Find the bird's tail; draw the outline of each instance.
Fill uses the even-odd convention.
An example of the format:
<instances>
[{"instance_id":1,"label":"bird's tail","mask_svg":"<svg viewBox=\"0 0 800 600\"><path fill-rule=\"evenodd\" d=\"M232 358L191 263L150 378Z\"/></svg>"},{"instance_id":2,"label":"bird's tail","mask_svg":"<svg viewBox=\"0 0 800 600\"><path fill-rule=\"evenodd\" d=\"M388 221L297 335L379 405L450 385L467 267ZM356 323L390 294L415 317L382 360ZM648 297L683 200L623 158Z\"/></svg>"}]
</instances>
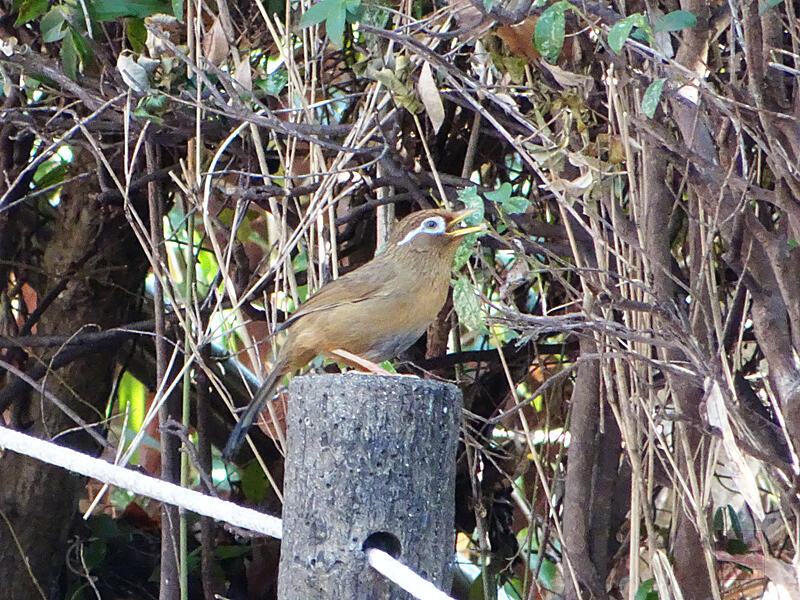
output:
<instances>
[{"instance_id":1,"label":"bird's tail","mask_svg":"<svg viewBox=\"0 0 800 600\"><path fill-rule=\"evenodd\" d=\"M247 434L257 416L271 399L274 392L282 376L287 372L287 368L283 361L278 361L259 388L237 423L222 452L222 456L225 461L230 461L244 442Z\"/></svg>"}]
</instances>

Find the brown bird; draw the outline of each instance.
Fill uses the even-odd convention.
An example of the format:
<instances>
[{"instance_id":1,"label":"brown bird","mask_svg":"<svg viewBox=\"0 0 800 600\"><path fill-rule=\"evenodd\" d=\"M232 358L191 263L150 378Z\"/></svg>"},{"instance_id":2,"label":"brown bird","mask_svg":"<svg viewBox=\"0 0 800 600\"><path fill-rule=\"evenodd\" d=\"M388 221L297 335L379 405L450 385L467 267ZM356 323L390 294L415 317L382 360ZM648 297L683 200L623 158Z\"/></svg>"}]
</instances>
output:
<instances>
[{"instance_id":1,"label":"brown bird","mask_svg":"<svg viewBox=\"0 0 800 600\"><path fill-rule=\"evenodd\" d=\"M241 445L255 418L271 398L281 378L287 373L296 371L320 354L340 359L349 355L357 355L346 362L356 364L359 357L378 363L400 354L418 340L446 302L452 264L462 236L485 229L483 225L468 227L459 226L463 219L475 211L469 210L457 212L435 209L412 213L396 225L384 250L369 262L324 286L278 328L287 331L286 341L281 348L273 368L240 418L223 451L223 457L229 461Z\"/></svg>"}]
</instances>

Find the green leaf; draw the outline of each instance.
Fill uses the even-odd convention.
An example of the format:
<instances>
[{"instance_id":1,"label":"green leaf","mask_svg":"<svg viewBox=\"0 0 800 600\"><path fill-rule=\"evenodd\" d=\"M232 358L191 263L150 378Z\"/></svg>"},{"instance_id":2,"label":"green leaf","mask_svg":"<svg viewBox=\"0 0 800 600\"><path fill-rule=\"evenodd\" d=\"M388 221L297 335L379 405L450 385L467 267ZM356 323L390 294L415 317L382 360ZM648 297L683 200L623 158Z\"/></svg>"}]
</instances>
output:
<instances>
[{"instance_id":1,"label":"green leaf","mask_svg":"<svg viewBox=\"0 0 800 600\"><path fill-rule=\"evenodd\" d=\"M66 21L64 14L60 6L55 6L40 20L40 28L44 43L50 43L63 39L67 32Z\"/></svg>"},{"instance_id":2,"label":"green leaf","mask_svg":"<svg viewBox=\"0 0 800 600\"><path fill-rule=\"evenodd\" d=\"M100 22L107 21L122 17L134 17L143 19L149 16L160 13L171 14L173 9L172 3L168 0L96 0L88 5L88 11L93 21Z\"/></svg>"},{"instance_id":3,"label":"green leaf","mask_svg":"<svg viewBox=\"0 0 800 600\"><path fill-rule=\"evenodd\" d=\"M170 14L174 15L178 21L183 21L183 7L184 3L183 0L171 0L172 11ZM268 14L273 14L272 12Z\"/></svg>"},{"instance_id":4,"label":"green leaf","mask_svg":"<svg viewBox=\"0 0 800 600\"><path fill-rule=\"evenodd\" d=\"M484 570L470 585L468 596L468 600L490 600L485 598L483 586L483 577L487 574ZM490 582L490 587L492 584Z\"/></svg>"},{"instance_id":5,"label":"green leaf","mask_svg":"<svg viewBox=\"0 0 800 600\"><path fill-rule=\"evenodd\" d=\"M466 188L462 189L457 192L457 196L460 201L465 204L465 208L475 211L464 220L465 224L469 226L474 226L479 224L483 221L485 214L484 204L482 198L478 195L476 186Z\"/></svg>"},{"instance_id":6,"label":"green leaf","mask_svg":"<svg viewBox=\"0 0 800 600\"><path fill-rule=\"evenodd\" d=\"M362 11L360 7L360 0L323 0L313 5L302 15L299 26L302 29L325 21L327 34L332 43L338 47L342 47L346 22L355 22L360 18Z\"/></svg>"},{"instance_id":7,"label":"green leaf","mask_svg":"<svg viewBox=\"0 0 800 600\"><path fill-rule=\"evenodd\" d=\"M364 14L365 8L361 4L361 0L346 0L345 4L346 8L347 20L349 22L356 22L360 20Z\"/></svg>"},{"instance_id":8,"label":"green leaf","mask_svg":"<svg viewBox=\"0 0 800 600\"><path fill-rule=\"evenodd\" d=\"M139 118L152 121L153 122L160 125L164 123L164 119L157 115L150 113L143 107L140 107L134 110L134 115Z\"/></svg>"},{"instance_id":9,"label":"green leaf","mask_svg":"<svg viewBox=\"0 0 800 600\"><path fill-rule=\"evenodd\" d=\"M523 585L521 581L517 578L513 578L506 583L503 587L505 593L509 600L523 600L523 599L518 590L523 589Z\"/></svg>"},{"instance_id":10,"label":"green leaf","mask_svg":"<svg viewBox=\"0 0 800 600\"><path fill-rule=\"evenodd\" d=\"M107 553L108 545L106 541L102 539L97 539L84 546L83 551L81 556L86 569L91 570L101 564L105 560Z\"/></svg>"},{"instance_id":11,"label":"green leaf","mask_svg":"<svg viewBox=\"0 0 800 600\"><path fill-rule=\"evenodd\" d=\"M147 96L143 99L142 106L147 110L156 112L163 111L167 105L167 97L164 95L155 93Z\"/></svg>"},{"instance_id":12,"label":"green leaf","mask_svg":"<svg viewBox=\"0 0 800 600\"><path fill-rule=\"evenodd\" d=\"M300 30L323 22L328 20L332 12L344 9L342 0L322 0L315 4L311 5L302 15L299 25Z\"/></svg>"},{"instance_id":13,"label":"green leaf","mask_svg":"<svg viewBox=\"0 0 800 600\"><path fill-rule=\"evenodd\" d=\"M659 103L664 83L667 80L664 78L660 78L651 83L646 90L642 98L641 105L641 111L649 118L653 118L654 115Z\"/></svg>"},{"instance_id":14,"label":"green leaf","mask_svg":"<svg viewBox=\"0 0 800 600\"><path fill-rule=\"evenodd\" d=\"M241 482L242 490L248 500L254 502L259 502L263 500L268 489L268 483L260 466L256 460L250 461L241 473Z\"/></svg>"},{"instance_id":15,"label":"green leaf","mask_svg":"<svg viewBox=\"0 0 800 600\"><path fill-rule=\"evenodd\" d=\"M615 23L610 29L608 35L608 42L609 46L615 53L619 54L625 42L629 37L634 26L634 20L629 16Z\"/></svg>"},{"instance_id":16,"label":"green leaf","mask_svg":"<svg viewBox=\"0 0 800 600\"><path fill-rule=\"evenodd\" d=\"M565 13L569 6L568 2L564 1L560 1L552 5L545 10L535 24L534 37L535 46L546 60L551 63L555 62L560 54L563 44L565 36Z\"/></svg>"},{"instance_id":17,"label":"green leaf","mask_svg":"<svg viewBox=\"0 0 800 600\"><path fill-rule=\"evenodd\" d=\"M287 84L288 80L288 71L284 68L280 68L265 77L254 82L257 88L267 94L275 97L279 96Z\"/></svg>"},{"instance_id":18,"label":"green leaf","mask_svg":"<svg viewBox=\"0 0 800 600\"><path fill-rule=\"evenodd\" d=\"M219 545L214 548L214 555L219 560L233 559L238 558L247 554L250 552L250 547L245 545Z\"/></svg>"},{"instance_id":19,"label":"green leaf","mask_svg":"<svg viewBox=\"0 0 800 600\"><path fill-rule=\"evenodd\" d=\"M485 197L491 201L501 204L509 200L511 196L512 187L509 182L504 182L498 190L493 191L484 193Z\"/></svg>"},{"instance_id":20,"label":"green leaf","mask_svg":"<svg viewBox=\"0 0 800 600\"><path fill-rule=\"evenodd\" d=\"M125 371L120 381L118 392L119 411L124 413L128 409L128 428L134 431L138 432L142 427L147 410L147 390L144 384L134 377L127 371Z\"/></svg>"},{"instance_id":21,"label":"green leaf","mask_svg":"<svg viewBox=\"0 0 800 600\"><path fill-rule=\"evenodd\" d=\"M727 508L731 526L731 529L737 539L742 540L743 538L743 532L740 520L735 510L731 505L727 505Z\"/></svg>"},{"instance_id":22,"label":"green leaf","mask_svg":"<svg viewBox=\"0 0 800 600\"><path fill-rule=\"evenodd\" d=\"M525 212L531 203L526 198L518 196L512 196L507 202L503 203L502 208L507 214L520 214Z\"/></svg>"},{"instance_id":23,"label":"green leaf","mask_svg":"<svg viewBox=\"0 0 800 600\"><path fill-rule=\"evenodd\" d=\"M343 46L344 32L346 21L346 3L340 0L337 0L341 8L338 10L332 12L326 22L326 32L331 42L335 47L340 48Z\"/></svg>"},{"instance_id":24,"label":"green leaf","mask_svg":"<svg viewBox=\"0 0 800 600\"><path fill-rule=\"evenodd\" d=\"M530 203L526 198L518 196L511 196L512 187L508 182L504 182L498 190L484 193L486 198L501 205L501 210L508 214L517 214L525 212Z\"/></svg>"},{"instance_id":25,"label":"green leaf","mask_svg":"<svg viewBox=\"0 0 800 600\"><path fill-rule=\"evenodd\" d=\"M655 581L654 579L649 579L642 582L637 589L635 596L635 600L658 600L658 595L656 591L654 591Z\"/></svg>"},{"instance_id":26,"label":"green leaf","mask_svg":"<svg viewBox=\"0 0 800 600\"><path fill-rule=\"evenodd\" d=\"M477 193L477 188L473 186L458 191L458 197L465 205L465 209L472 209L476 211L465 219L465 224L469 226L477 225L483 221L485 212L483 200ZM468 262L473 250L473 246L479 235L478 233L473 233L465 236L456 253L454 261L453 269L457 271L461 269Z\"/></svg>"},{"instance_id":27,"label":"green leaf","mask_svg":"<svg viewBox=\"0 0 800 600\"><path fill-rule=\"evenodd\" d=\"M608 40L609 46L615 53L619 54L626 40L631 37L644 42L649 42L652 38L651 29L649 23L642 13L634 13L616 23L609 31Z\"/></svg>"},{"instance_id":28,"label":"green leaf","mask_svg":"<svg viewBox=\"0 0 800 600\"><path fill-rule=\"evenodd\" d=\"M453 299L454 307L458 316L460 323L466 326L473 331L486 331L487 329L484 323L484 317L478 297L474 290L471 282L466 275L461 275L456 281L453 291Z\"/></svg>"},{"instance_id":29,"label":"green leaf","mask_svg":"<svg viewBox=\"0 0 800 600\"><path fill-rule=\"evenodd\" d=\"M143 19L133 18L126 19L126 36L133 52L139 55L144 49L147 36L147 31Z\"/></svg>"},{"instance_id":30,"label":"green leaf","mask_svg":"<svg viewBox=\"0 0 800 600\"><path fill-rule=\"evenodd\" d=\"M750 550L746 543L740 539L729 539L726 544L726 551L731 554L749 554Z\"/></svg>"},{"instance_id":31,"label":"green leaf","mask_svg":"<svg viewBox=\"0 0 800 600\"><path fill-rule=\"evenodd\" d=\"M35 19L46 12L48 7L48 0L23 0L19 5L19 10L15 26L16 27Z\"/></svg>"},{"instance_id":32,"label":"green leaf","mask_svg":"<svg viewBox=\"0 0 800 600\"><path fill-rule=\"evenodd\" d=\"M34 176L34 181L38 189L43 189L62 182L66 175L66 165L60 161L52 161L48 160L38 167Z\"/></svg>"},{"instance_id":33,"label":"green leaf","mask_svg":"<svg viewBox=\"0 0 800 600\"><path fill-rule=\"evenodd\" d=\"M637 26L634 30L630 37L644 43L649 43L653 40L653 36L651 30L649 26L642 28Z\"/></svg>"},{"instance_id":34,"label":"green leaf","mask_svg":"<svg viewBox=\"0 0 800 600\"><path fill-rule=\"evenodd\" d=\"M73 39L74 44L79 56L81 62L85 67L87 63L91 61L94 55L93 50L81 33L80 33L70 26L70 35Z\"/></svg>"},{"instance_id":35,"label":"green leaf","mask_svg":"<svg viewBox=\"0 0 800 600\"><path fill-rule=\"evenodd\" d=\"M60 53L63 69L65 73L71 80L77 80L78 54L72 35L68 35L64 39L62 44Z\"/></svg>"},{"instance_id":36,"label":"green leaf","mask_svg":"<svg viewBox=\"0 0 800 600\"><path fill-rule=\"evenodd\" d=\"M676 10L665 15L656 21L654 25L654 31L657 33L668 31L679 31L696 25L696 19L695 15L688 11L682 10Z\"/></svg>"},{"instance_id":37,"label":"green leaf","mask_svg":"<svg viewBox=\"0 0 800 600\"><path fill-rule=\"evenodd\" d=\"M559 575L558 569L556 567L555 563L543 558L539 572L539 579L547 588L552 588Z\"/></svg>"},{"instance_id":38,"label":"green leaf","mask_svg":"<svg viewBox=\"0 0 800 600\"><path fill-rule=\"evenodd\" d=\"M101 514L91 518L86 522L94 537L105 540L108 540L122 536L118 522L113 519L110 515Z\"/></svg>"}]
</instances>

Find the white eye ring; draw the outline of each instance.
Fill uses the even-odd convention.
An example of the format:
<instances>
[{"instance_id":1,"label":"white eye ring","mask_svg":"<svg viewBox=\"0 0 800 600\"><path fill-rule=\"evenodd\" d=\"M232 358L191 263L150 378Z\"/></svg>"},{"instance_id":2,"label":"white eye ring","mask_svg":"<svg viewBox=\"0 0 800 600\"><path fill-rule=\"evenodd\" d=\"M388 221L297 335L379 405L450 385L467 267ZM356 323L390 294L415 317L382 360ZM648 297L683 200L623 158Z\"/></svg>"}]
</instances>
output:
<instances>
[{"instance_id":1,"label":"white eye ring","mask_svg":"<svg viewBox=\"0 0 800 600\"><path fill-rule=\"evenodd\" d=\"M421 233L436 235L445 233L446 229L446 223L443 217L439 216L434 216L426 219L421 223L419 227L408 233L404 239L398 243L398 246L402 246L412 240L416 236Z\"/></svg>"}]
</instances>

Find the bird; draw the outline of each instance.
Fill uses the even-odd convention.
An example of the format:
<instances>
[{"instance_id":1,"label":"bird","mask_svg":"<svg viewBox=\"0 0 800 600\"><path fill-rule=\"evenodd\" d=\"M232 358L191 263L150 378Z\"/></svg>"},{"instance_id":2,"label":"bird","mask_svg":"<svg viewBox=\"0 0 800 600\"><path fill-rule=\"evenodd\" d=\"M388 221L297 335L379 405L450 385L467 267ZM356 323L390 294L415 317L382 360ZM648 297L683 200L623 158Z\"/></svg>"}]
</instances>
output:
<instances>
[{"instance_id":1,"label":"bird","mask_svg":"<svg viewBox=\"0 0 800 600\"><path fill-rule=\"evenodd\" d=\"M379 363L398 355L419 339L436 317L446 301L454 258L464 236L484 230L486 225L462 226L465 218L475 213L474 209L455 211L443 209L429 209L411 213L396 224L383 250L370 261L323 286L294 312L277 330L286 332L285 340L270 371L237 423L222 453L224 459L229 462L242 445L253 422L272 397L278 384L284 375L298 370L320 354L359 366L365 365L359 358Z\"/></svg>"}]
</instances>

